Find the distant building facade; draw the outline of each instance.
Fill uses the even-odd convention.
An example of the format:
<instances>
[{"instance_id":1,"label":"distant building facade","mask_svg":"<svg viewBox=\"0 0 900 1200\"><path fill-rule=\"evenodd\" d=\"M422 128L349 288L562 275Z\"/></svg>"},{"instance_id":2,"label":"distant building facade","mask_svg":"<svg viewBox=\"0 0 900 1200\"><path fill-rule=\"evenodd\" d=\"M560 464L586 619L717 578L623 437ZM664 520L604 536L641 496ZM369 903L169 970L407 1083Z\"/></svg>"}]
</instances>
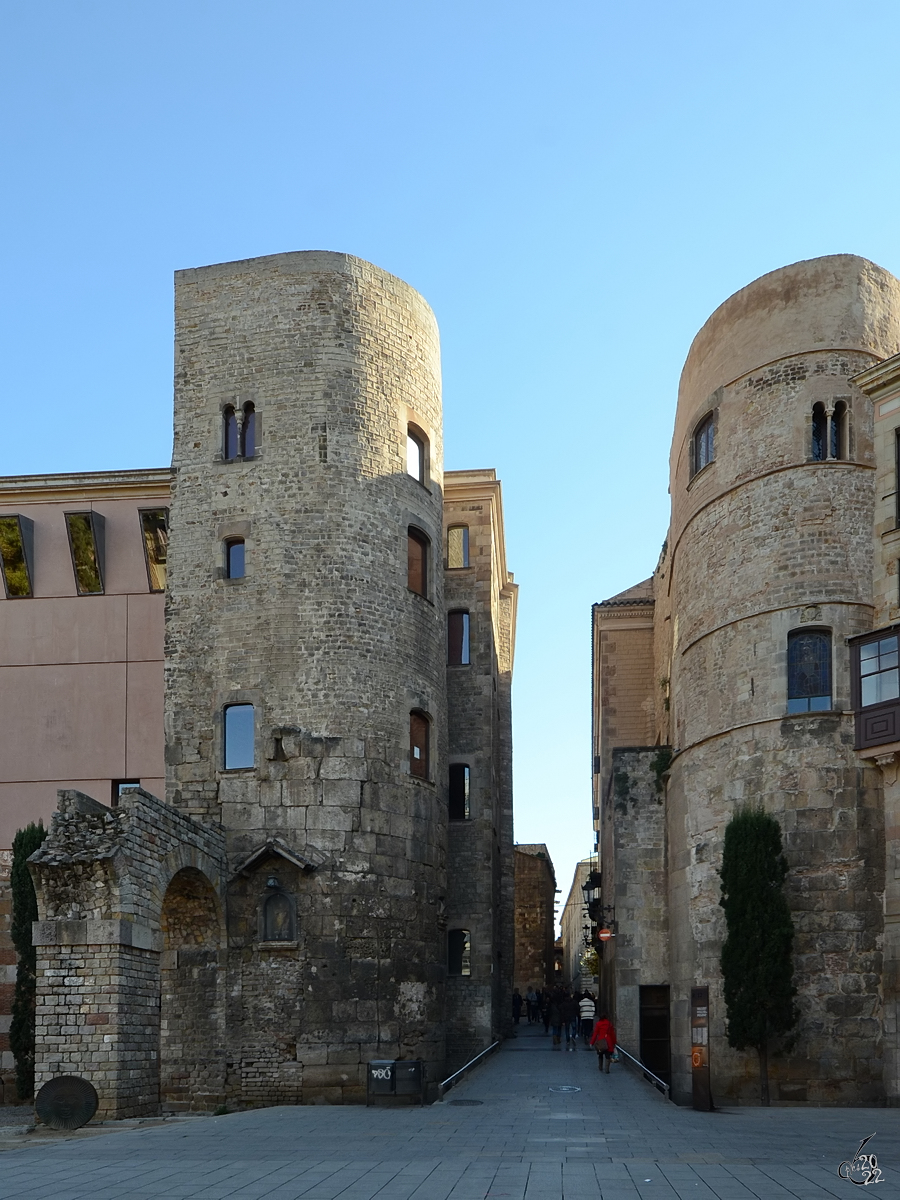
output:
<instances>
[{"instance_id":1,"label":"distant building facade","mask_svg":"<svg viewBox=\"0 0 900 1200\"><path fill-rule=\"evenodd\" d=\"M515 902L515 947L514 986L524 995L529 985L540 990L554 982L554 926L556 881L553 866L547 846L543 844L516 844L514 848Z\"/></svg>"},{"instance_id":2,"label":"distant building facade","mask_svg":"<svg viewBox=\"0 0 900 1200\"><path fill-rule=\"evenodd\" d=\"M578 988L582 987L589 988L593 985L593 977L582 979L581 960L592 943L592 925L587 909L583 888L596 864L596 859L586 858L576 864L571 887L562 908L561 919L561 939L563 950L562 974L566 983Z\"/></svg>"},{"instance_id":3,"label":"distant building facade","mask_svg":"<svg viewBox=\"0 0 900 1200\"><path fill-rule=\"evenodd\" d=\"M407 284L349 255L310 251L177 273L175 438L172 470L0 481L0 543L6 599L0 602L0 695L14 739L2 765L2 847L26 821L54 815L51 833L32 864L40 907L37 1082L72 1072L94 1081L108 1117L233 1102L358 1102L371 1058L422 1058L431 1085L493 1040L508 1022L514 945L510 701L517 589L506 567L500 487L492 471L443 472L438 335L431 309Z\"/></svg>"},{"instance_id":4,"label":"distant building facade","mask_svg":"<svg viewBox=\"0 0 900 1200\"><path fill-rule=\"evenodd\" d=\"M710 987L709 1056L715 1100L753 1103L758 1095L755 1056L728 1048L719 964L724 928L719 879L724 829L737 804L759 803L779 819L790 869L787 890L795 927L794 967L800 1017L794 1049L769 1059L774 1101L786 1103L891 1104L900 1102L897 1005L900 974L897 757L900 747L897 670L900 389L900 283L876 264L840 255L796 264L762 277L723 303L697 335L682 373L671 458L672 519L654 576L593 609L595 817L599 834L604 904L615 906L615 937L604 953L604 1003L613 1009L623 1045L669 1079L680 1101L691 1098L691 987Z\"/></svg>"}]
</instances>

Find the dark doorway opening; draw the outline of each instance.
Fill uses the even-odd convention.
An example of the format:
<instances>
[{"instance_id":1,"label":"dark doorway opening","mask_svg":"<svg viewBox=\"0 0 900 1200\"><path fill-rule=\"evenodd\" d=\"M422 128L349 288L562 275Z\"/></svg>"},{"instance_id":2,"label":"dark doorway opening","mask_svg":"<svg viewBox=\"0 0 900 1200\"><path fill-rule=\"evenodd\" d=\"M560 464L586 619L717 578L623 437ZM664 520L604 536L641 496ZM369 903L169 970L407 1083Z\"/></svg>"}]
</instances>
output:
<instances>
[{"instance_id":1,"label":"dark doorway opening","mask_svg":"<svg viewBox=\"0 0 900 1200\"><path fill-rule=\"evenodd\" d=\"M640 986L640 1059L643 1065L667 1084L671 1084L670 1007L670 987L666 985Z\"/></svg>"}]
</instances>

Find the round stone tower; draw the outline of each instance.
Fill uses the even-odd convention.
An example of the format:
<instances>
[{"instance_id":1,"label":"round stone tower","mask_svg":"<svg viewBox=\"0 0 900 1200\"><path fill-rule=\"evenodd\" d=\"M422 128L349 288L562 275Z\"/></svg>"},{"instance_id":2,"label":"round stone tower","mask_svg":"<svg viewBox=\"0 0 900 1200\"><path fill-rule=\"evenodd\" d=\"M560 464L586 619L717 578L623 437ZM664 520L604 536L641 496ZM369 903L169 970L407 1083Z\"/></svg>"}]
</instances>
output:
<instances>
[{"instance_id":1,"label":"round stone tower","mask_svg":"<svg viewBox=\"0 0 900 1200\"><path fill-rule=\"evenodd\" d=\"M714 1097L753 1100L759 1096L755 1056L728 1050L718 961L724 930L718 873L724 828L737 803L759 802L780 821L791 870L788 887L796 932L795 963L801 1018L796 1051L773 1062L773 1099L834 1103L877 1103L883 1097L878 1032L883 829L879 772L855 756L847 638L872 627L873 425L871 402L850 382L853 376L900 348L900 282L861 257L839 255L795 264L762 277L727 300L698 333L683 369L671 459L672 526L656 580L660 708L674 751L667 793L669 835L673 1059L682 1073L675 1090L690 1095L687 1005L692 985L711 984L710 1056Z\"/></svg>"},{"instance_id":2,"label":"round stone tower","mask_svg":"<svg viewBox=\"0 0 900 1200\"><path fill-rule=\"evenodd\" d=\"M368 263L338 253L302 252L181 271L176 276L175 442L166 638L167 799L191 815L223 822L228 843L227 1091L245 1098L360 1100L369 1059L424 1059L430 1080L440 1077L444 1056L442 1017L446 949L442 917L446 836L446 646L441 563L442 429L438 331L431 309L411 287Z\"/></svg>"}]
</instances>

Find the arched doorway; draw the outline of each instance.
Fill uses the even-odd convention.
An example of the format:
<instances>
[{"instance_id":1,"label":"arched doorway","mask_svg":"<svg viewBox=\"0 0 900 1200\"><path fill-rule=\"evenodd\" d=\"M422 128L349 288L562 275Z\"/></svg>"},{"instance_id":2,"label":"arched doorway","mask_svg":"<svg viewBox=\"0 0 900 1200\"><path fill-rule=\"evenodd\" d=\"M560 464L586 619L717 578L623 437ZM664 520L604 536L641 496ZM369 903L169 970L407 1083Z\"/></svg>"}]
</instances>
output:
<instances>
[{"instance_id":1,"label":"arched doorway","mask_svg":"<svg viewBox=\"0 0 900 1200\"><path fill-rule=\"evenodd\" d=\"M161 916L163 947L161 966L160 1037L160 1099L163 1111L210 1109L224 1102L225 1059L224 1032L224 965L222 961L223 923L217 896L205 874L189 866L175 873L166 891Z\"/></svg>"}]
</instances>

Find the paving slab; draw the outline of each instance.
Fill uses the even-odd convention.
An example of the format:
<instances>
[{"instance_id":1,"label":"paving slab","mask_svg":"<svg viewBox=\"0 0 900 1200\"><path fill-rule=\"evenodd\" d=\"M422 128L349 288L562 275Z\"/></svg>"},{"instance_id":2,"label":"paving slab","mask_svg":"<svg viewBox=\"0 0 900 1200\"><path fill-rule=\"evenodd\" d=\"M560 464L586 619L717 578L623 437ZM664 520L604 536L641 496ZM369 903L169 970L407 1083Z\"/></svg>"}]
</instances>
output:
<instances>
[{"instance_id":1,"label":"paving slab","mask_svg":"<svg viewBox=\"0 0 900 1200\"><path fill-rule=\"evenodd\" d=\"M521 1026L517 1035L446 1095L444 1102L427 1107L279 1107L226 1115L92 1126L65 1136L41 1129L0 1139L0 1200L293 1200L821 1200L859 1195L860 1188L836 1173L868 1133L883 1176L872 1193L877 1200L900 1200L900 1109L730 1108L707 1114L674 1106L624 1064L601 1076L591 1051L553 1051L542 1027Z\"/></svg>"}]
</instances>

